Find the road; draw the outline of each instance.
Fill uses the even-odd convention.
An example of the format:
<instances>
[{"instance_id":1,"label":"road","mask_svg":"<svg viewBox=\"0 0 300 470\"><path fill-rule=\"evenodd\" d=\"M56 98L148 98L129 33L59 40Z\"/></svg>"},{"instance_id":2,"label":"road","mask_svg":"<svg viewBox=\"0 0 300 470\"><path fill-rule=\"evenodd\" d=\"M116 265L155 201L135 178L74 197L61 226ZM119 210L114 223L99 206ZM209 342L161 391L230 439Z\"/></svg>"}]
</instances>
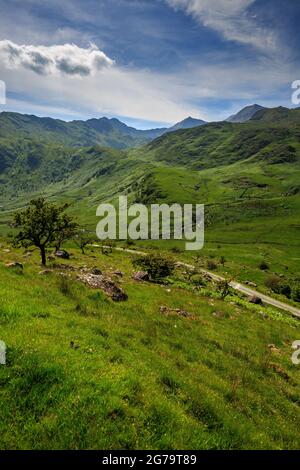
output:
<instances>
[{"instance_id":1,"label":"road","mask_svg":"<svg viewBox=\"0 0 300 470\"><path fill-rule=\"evenodd\" d=\"M245 295L251 297L255 296L260 298L265 304L270 305L279 309L287 312L300 319L300 310L293 306L283 302L277 300L267 295L263 294L256 290L250 288L242 284L232 280L229 284L233 289L238 291ZM133 254L137 255L146 256L147 253L139 251L117 247L116 246L115 250ZM216 281L224 281L225 278L209 271L202 269L200 271L209 276ZM190 269L194 270L196 266L182 262L178 262L178 265ZM95 247L101 247L98 245L92 245Z\"/></svg>"}]
</instances>

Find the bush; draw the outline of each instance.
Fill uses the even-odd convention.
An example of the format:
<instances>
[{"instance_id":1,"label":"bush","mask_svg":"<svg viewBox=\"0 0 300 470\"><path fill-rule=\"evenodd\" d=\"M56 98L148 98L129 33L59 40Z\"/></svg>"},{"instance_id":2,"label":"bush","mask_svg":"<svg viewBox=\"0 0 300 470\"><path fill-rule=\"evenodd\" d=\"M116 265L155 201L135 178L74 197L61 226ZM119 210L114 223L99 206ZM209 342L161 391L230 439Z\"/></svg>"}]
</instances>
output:
<instances>
[{"instance_id":1,"label":"bush","mask_svg":"<svg viewBox=\"0 0 300 470\"><path fill-rule=\"evenodd\" d=\"M296 288L295 286L292 292L292 299L297 302L300 302L300 286L296 286Z\"/></svg>"},{"instance_id":2,"label":"bush","mask_svg":"<svg viewBox=\"0 0 300 470\"><path fill-rule=\"evenodd\" d=\"M217 268L217 264L216 262L212 260L208 260L207 263L207 268L210 270L216 270Z\"/></svg>"},{"instance_id":3,"label":"bush","mask_svg":"<svg viewBox=\"0 0 300 470\"><path fill-rule=\"evenodd\" d=\"M280 293L284 295L288 298L290 299L292 294L292 290L290 286L287 284L282 284L280 287Z\"/></svg>"},{"instance_id":4,"label":"bush","mask_svg":"<svg viewBox=\"0 0 300 470\"><path fill-rule=\"evenodd\" d=\"M267 278L265 282L266 287L267 287L277 294L281 294L285 296L290 299L292 294L292 290L290 286L290 285L285 282L284 283L280 277L276 275L272 275Z\"/></svg>"},{"instance_id":5,"label":"bush","mask_svg":"<svg viewBox=\"0 0 300 470\"><path fill-rule=\"evenodd\" d=\"M278 276L274 275L272 275L268 277L265 282L266 287L270 289L274 292L276 293L280 293L280 290L281 280Z\"/></svg>"},{"instance_id":6,"label":"bush","mask_svg":"<svg viewBox=\"0 0 300 470\"><path fill-rule=\"evenodd\" d=\"M150 277L150 279L155 280L159 280L167 277L171 275L174 271L175 267L175 263L170 257L163 255L159 253L152 253L146 256L141 256L137 258L133 261L133 265L139 267L148 273Z\"/></svg>"},{"instance_id":7,"label":"bush","mask_svg":"<svg viewBox=\"0 0 300 470\"><path fill-rule=\"evenodd\" d=\"M263 271L265 271L269 270L269 265L264 261L262 261L259 265L259 269Z\"/></svg>"}]
</instances>

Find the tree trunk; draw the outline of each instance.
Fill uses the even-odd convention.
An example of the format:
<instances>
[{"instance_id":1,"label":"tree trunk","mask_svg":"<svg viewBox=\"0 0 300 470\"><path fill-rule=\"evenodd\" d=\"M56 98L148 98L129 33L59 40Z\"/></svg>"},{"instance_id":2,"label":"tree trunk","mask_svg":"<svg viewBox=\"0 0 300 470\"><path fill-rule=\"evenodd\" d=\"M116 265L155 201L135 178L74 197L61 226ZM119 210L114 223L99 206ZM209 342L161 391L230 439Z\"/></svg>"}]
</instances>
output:
<instances>
[{"instance_id":1,"label":"tree trunk","mask_svg":"<svg viewBox=\"0 0 300 470\"><path fill-rule=\"evenodd\" d=\"M42 263L43 266L46 266L46 252L45 247L41 247L40 249L41 253Z\"/></svg>"}]
</instances>

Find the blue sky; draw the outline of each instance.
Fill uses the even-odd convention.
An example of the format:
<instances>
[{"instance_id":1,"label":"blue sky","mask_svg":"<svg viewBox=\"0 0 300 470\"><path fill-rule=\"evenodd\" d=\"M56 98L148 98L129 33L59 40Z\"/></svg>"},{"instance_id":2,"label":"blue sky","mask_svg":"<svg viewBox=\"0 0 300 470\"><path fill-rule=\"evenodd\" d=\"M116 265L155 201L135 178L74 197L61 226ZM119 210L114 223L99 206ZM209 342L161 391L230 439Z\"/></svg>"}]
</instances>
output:
<instances>
[{"instance_id":1,"label":"blue sky","mask_svg":"<svg viewBox=\"0 0 300 470\"><path fill-rule=\"evenodd\" d=\"M296 0L57 0L44 1L39 0L0 0L0 79L6 82L7 102L0 110L10 110L65 119L85 119L90 117L115 116L129 124L142 128L172 124L190 115L207 120L221 120L246 105L256 102L268 106L291 106L291 83L300 77L300 29L297 24L300 17L300 2Z\"/></svg>"}]
</instances>

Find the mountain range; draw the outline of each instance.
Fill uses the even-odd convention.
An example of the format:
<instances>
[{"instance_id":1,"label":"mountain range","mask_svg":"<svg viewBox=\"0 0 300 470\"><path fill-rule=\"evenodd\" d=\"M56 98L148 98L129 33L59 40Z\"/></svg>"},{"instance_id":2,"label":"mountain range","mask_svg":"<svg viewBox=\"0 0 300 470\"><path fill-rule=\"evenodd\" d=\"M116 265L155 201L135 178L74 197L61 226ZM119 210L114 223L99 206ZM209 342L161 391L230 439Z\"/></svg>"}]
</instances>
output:
<instances>
[{"instance_id":1,"label":"mountain range","mask_svg":"<svg viewBox=\"0 0 300 470\"><path fill-rule=\"evenodd\" d=\"M106 117L84 121L77 120L69 122L64 121L47 117L39 117L32 115L26 115L10 112L2 112L0 115L0 137L6 137L10 136L21 137L33 137L50 141L54 140L73 147L79 147L92 145L96 144L108 147L120 149L135 147L146 143L168 132L172 132L184 128L190 128L206 124L204 121L190 118L183 121L170 128L162 128L146 130L140 130L129 126L115 118L110 119Z\"/></svg>"}]
</instances>

